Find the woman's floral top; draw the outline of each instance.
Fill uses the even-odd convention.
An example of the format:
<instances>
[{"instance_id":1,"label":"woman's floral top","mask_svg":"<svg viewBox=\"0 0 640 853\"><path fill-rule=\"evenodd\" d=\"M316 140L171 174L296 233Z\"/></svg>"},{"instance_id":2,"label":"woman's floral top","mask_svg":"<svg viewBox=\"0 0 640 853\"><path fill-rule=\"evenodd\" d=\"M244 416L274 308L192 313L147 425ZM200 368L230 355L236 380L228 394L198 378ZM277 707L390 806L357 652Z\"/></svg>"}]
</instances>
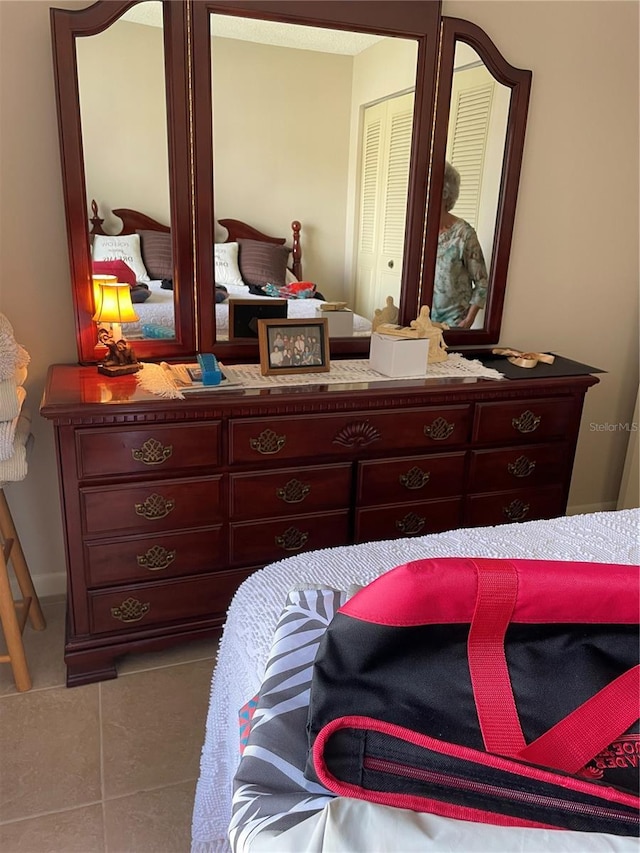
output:
<instances>
[{"instance_id":1,"label":"woman's floral top","mask_svg":"<svg viewBox=\"0 0 640 853\"><path fill-rule=\"evenodd\" d=\"M488 282L488 275L482 251L475 231L471 225L459 218L455 223L439 235L434 285L433 303L431 307L431 317L433 321L446 323L453 328L465 318L470 305L477 305L481 308L485 306Z\"/></svg>"}]
</instances>

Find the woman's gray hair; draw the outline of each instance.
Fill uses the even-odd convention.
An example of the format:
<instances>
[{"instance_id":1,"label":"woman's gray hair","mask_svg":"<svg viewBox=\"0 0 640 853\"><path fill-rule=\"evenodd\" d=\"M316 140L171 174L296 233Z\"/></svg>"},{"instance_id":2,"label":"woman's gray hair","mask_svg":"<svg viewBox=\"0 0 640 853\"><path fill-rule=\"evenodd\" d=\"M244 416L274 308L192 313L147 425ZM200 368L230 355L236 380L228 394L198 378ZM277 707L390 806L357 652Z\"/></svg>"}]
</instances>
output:
<instances>
[{"instance_id":1,"label":"woman's gray hair","mask_svg":"<svg viewBox=\"0 0 640 853\"><path fill-rule=\"evenodd\" d=\"M445 165L443 189L443 206L448 213L455 205L458 199L460 188L460 173L446 160Z\"/></svg>"}]
</instances>

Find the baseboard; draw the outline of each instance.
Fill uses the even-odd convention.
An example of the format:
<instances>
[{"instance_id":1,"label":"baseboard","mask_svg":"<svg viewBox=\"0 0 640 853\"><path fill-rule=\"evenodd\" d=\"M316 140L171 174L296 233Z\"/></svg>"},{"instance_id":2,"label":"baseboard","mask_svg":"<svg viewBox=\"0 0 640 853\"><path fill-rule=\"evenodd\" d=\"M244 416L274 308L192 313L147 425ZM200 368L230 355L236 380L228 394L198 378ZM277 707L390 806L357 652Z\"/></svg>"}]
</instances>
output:
<instances>
[{"instance_id":1,"label":"baseboard","mask_svg":"<svg viewBox=\"0 0 640 853\"><path fill-rule=\"evenodd\" d=\"M39 599L58 598L66 596L66 585L67 577L65 572L40 575L32 575L33 584ZM10 571L12 591L15 599L18 600L21 596L12 572Z\"/></svg>"},{"instance_id":2,"label":"baseboard","mask_svg":"<svg viewBox=\"0 0 640 853\"><path fill-rule=\"evenodd\" d=\"M617 507L615 501L608 502L605 502L593 504L567 506L566 515L570 516L600 512L615 511Z\"/></svg>"}]
</instances>

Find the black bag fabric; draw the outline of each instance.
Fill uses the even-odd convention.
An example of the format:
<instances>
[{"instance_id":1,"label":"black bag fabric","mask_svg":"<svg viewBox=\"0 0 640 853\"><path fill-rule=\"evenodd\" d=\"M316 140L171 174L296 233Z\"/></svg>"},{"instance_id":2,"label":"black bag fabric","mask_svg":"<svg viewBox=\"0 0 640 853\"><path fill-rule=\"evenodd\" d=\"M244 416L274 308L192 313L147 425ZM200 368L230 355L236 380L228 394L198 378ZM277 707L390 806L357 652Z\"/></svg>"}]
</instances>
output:
<instances>
[{"instance_id":1,"label":"black bag fabric","mask_svg":"<svg viewBox=\"0 0 640 853\"><path fill-rule=\"evenodd\" d=\"M359 592L337 612L321 642L313 672L308 725L310 751L305 774L338 794L458 818L504 825L570 829L628 835L638 835L640 678L638 630L640 599L638 566L545 561L442 558L420 561L395 568Z\"/></svg>"}]
</instances>

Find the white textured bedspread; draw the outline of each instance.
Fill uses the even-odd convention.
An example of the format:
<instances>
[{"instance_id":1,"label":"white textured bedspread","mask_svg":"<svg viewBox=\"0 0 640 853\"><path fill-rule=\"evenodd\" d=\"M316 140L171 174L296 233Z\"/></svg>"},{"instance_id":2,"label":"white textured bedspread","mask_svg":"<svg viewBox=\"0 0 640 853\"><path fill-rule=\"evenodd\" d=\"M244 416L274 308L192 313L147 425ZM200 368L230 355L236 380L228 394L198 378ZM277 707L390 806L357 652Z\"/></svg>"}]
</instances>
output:
<instances>
[{"instance_id":1,"label":"white textured bedspread","mask_svg":"<svg viewBox=\"0 0 640 853\"><path fill-rule=\"evenodd\" d=\"M366 584L388 569L413 560L435 556L463 556L570 560L634 564L640 562L640 509L568 517L493 527L462 529L415 538L348 546L306 553L274 563L251 576L237 591L229 609L214 673L192 823L192 853L216 853L229 851L227 829L231 815L232 781L239 762L238 710L259 690L270 648L273 631L290 587L305 582L320 584L346 590L351 584Z\"/></svg>"}]
</instances>

